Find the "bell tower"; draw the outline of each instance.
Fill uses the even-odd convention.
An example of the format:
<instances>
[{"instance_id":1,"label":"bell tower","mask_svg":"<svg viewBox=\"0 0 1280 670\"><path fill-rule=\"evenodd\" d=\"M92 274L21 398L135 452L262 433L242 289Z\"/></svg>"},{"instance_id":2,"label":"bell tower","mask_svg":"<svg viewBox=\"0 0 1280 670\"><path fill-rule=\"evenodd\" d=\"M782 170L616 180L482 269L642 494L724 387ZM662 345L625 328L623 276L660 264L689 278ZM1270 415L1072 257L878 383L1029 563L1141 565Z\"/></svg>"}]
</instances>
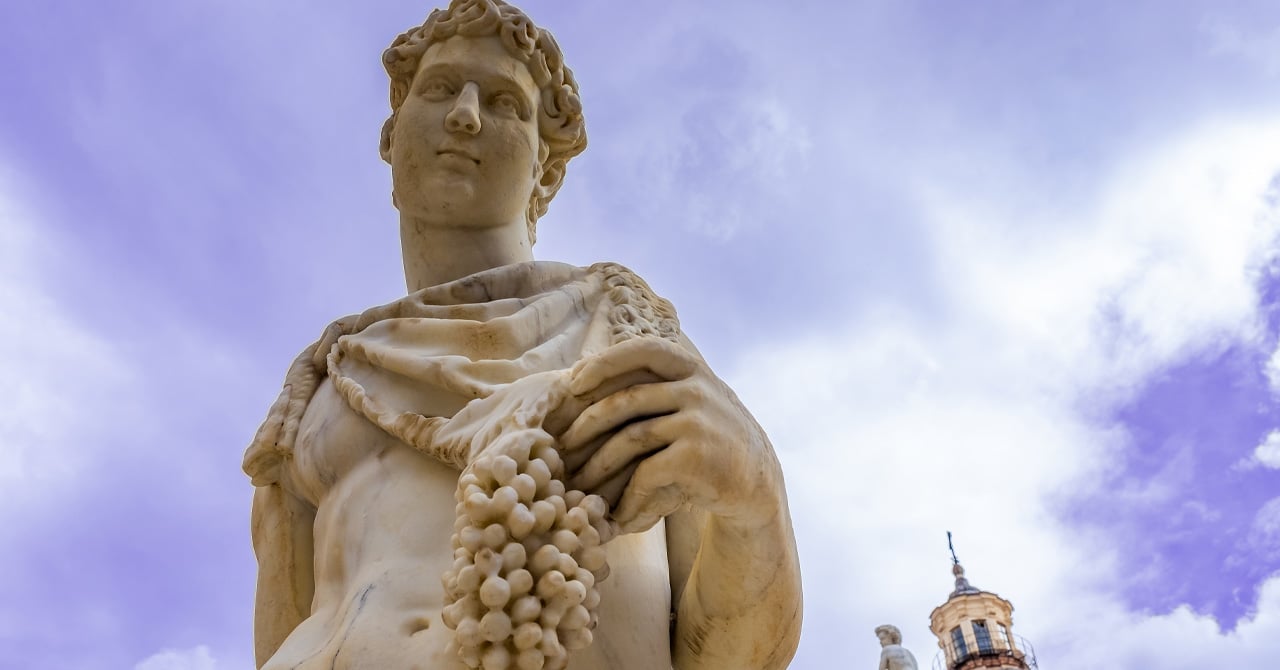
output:
<instances>
[{"instance_id":1,"label":"bell tower","mask_svg":"<svg viewBox=\"0 0 1280 670\"><path fill-rule=\"evenodd\" d=\"M941 649L934 661L934 670L968 670L982 668L1002 670L1039 670L1032 646L1024 639L1012 633L1012 603L994 593L981 590L973 586L965 576L965 571L956 556L950 532L948 532L948 543L951 550L955 588L944 603L933 610L930 616L930 625Z\"/></svg>"}]
</instances>

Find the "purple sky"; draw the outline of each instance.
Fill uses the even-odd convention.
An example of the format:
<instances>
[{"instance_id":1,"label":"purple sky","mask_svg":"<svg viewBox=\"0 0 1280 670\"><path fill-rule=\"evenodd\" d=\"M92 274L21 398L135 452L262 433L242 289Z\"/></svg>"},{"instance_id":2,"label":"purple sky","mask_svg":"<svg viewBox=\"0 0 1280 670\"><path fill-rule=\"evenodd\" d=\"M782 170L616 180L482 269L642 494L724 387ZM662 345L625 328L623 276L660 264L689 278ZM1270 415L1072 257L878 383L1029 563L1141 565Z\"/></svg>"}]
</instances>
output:
<instances>
[{"instance_id":1,"label":"purple sky","mask_svg":"<svg viewBox=\"0 0 1280 670\"><path fill-rule=\"evenodd\" d=\"M540 227L537 257L583 264L610 259L632 267L678 307L684 327L768 429L786 468L806 579L806 628L794 668L869 667L877 657L874 626L894 622L925 666L935 651L926 616L951 591L944 532L952 529L973 582L1014 601L1016 626L1051 669L1233 667L1270 670L1280 656L1280 432L1280 98L1280 9L1272 2L1008 2L574 3L530 0L521 6L555 34L582 86L590 142ZM388 98L380 51L431 7L397 0L374 8L331 2L46 2L0 4L0 338L10 400L0 411L0 667L103 670L225 670L250 666L254 564L248 536L249 485L239 461L294 355L331 320L404 293L388 174L375 149Z\"/></svg>"}]
</instances>

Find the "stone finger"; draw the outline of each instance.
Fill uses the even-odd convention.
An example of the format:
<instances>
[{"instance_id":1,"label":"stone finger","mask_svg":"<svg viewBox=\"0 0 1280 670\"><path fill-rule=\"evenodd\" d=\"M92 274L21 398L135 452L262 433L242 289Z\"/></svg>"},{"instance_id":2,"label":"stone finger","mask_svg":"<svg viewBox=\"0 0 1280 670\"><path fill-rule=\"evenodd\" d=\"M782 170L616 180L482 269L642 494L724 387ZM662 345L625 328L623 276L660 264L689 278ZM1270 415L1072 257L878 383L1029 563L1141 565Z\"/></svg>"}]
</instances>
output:
<instances>
[{"instance_id":1,"label":"stone finger","mask_svg":"<svg viewBox=\"0 0 1280 670\"><path fill-rule=\"evenodd\" d=\"M616 344L597 355L580 362L571 373L570 392L576 395L585 395L610 379L630 372L649 371L666 380L673 381L689 377L697 368L698 363L695 357L675 344L657 337L642 337Z\"/></svg>"},{"instance_id":2,"label":"stone finger","mask_svg":"<svg viewBox=\"0 0 1280 670\"><path fill-rule=\"evenodd\" d=\"M578 416L560 438L561 448L571 451L576 450L627 423L641 418L669 414L680 408L673 388L666 384L642 384L619 391L591 405Z\"/></svg>"},{"instance_id":3,"label":"stone finger","mask_svg":"<svg viewBox=\"0 0 1280 670\"><path fill-rule=\"evenodd\" d=\"M666 484L652 489L650 480L654 471L646 472L643 463L622 498L614 515L614 519L623 533L634 533L643 532L654 526L660 520L676 512L688 499L676 484ZM663 475L658 475L658 481L663 481L669 478Z\"/></svg>"},{"instance_id":4,"label":"stone finger","mask_svg":"<svg viewBox=\"0 0 1280 670\"><path fill-rule=\"evenodd\" d=\"M570 486L580 490L591 492L634 461L661 449L671 443L677 433L674 429L679 415L666 415L632 423L624 427L602 444L570 479Z\"/></svg>"}]
</instances>

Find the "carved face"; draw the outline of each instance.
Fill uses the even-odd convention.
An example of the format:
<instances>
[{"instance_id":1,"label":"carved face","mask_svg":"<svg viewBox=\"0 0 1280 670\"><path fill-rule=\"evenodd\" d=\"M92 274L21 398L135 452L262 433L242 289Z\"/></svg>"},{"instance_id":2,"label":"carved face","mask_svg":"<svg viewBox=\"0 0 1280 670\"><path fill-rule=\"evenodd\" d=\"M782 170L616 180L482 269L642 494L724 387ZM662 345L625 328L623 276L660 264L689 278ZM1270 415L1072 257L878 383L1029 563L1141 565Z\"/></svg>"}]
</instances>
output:
<instances>
[{"instance_id":1,"label":"carved face","mask_svg":"<svg viewBox=\"0 0 1280 670\"><path fill-rule=\"evenodd\" d=\"M472 38L457 36L427 48L407 98L399 109L391 137L390 159L397 204L402 213L442 227L492 227L522 221L539 175L539 140L536 109L540 93L525 65L506 51L498 37Z\"/></svg>"}]
</instances>

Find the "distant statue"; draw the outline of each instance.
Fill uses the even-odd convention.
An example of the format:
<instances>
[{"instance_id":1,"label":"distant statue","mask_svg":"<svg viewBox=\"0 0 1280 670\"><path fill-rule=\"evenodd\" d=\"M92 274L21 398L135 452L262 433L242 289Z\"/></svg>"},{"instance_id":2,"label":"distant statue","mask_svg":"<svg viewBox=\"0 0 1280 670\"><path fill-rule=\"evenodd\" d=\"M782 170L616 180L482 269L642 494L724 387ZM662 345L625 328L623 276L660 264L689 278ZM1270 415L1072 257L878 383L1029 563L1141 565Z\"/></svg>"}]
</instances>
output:
<instances>
[{"instance_id":1,"label":"distant statue","mask_svg":"<svg viewBox=\"0 0 1280 670\"><path fill-rule=\"evenodd\" d=\"M883 625L875 628L875 633L882 646L882 653L877 670L918 670L918 665L912 653L901 645L902 640L901 631L894 625Z\"/></svg>"},{"instance_id":2,"label":"distant statue","mask_svg":"<svg viewBox=\"0 0 1280 670\"><path fill-rule=\"evenodd\" d=\"M802 606L798 561L781 469L765 432L681 332L674 308L626 268L608 262L585 268L532 260L535 224L561 186L567 163L587 145L578 86L552 36L502 0L456 0L395 40L382 58L390 78L391 115L383 127L379 151L391 167L393 201L398 210L408 296L336 321L298 357L243 462L255 488L251 529L259 568L254 622L257 665L261 669L606 670L772 670L786 668L798 645Z\"/></svg>"}]
</instances>

